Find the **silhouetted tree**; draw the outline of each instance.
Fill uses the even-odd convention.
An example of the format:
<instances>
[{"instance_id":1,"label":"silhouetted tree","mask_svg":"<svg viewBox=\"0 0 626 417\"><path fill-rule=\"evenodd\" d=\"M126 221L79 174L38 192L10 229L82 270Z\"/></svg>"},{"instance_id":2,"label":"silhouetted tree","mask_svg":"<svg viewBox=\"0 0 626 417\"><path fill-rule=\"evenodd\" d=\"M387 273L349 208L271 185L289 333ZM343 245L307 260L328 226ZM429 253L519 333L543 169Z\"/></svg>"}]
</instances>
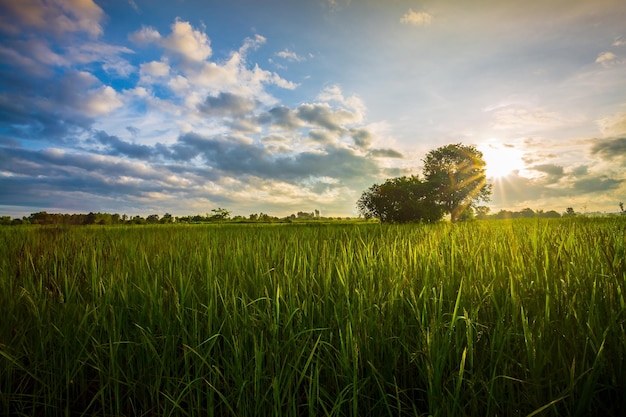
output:
<instances>
[{"instance_id":1,"label":"silhouetted tree","mask_svg":"<svg viewBox=\"0 0 626 417\"><path fill-rule=\"evenodd\" d=\"M568 207L563 215L563 217L573 217L577 215L577 214L572 207Z\"/></svg>"},{"instance_id":2,"label":"silhouetted tree","mask_svg":"<svg viewBox=\"0 0 626 417\"><path fill-rule=\"evenodd\" d=\"M405 176L386 180L382 185L375 184L363 193L357 204L357 208L360 214L367 218L376 218L383 222L403 222L424 221L429 222L440 220L443 215L443 207L434 201L430 184L421 180L416 176Z\"/></svg>"},{"instance_id":3,"label":"silhouetted tree","mask_svg":"<svg viewBox=\"0 0 626 417\"><path fill-rule=\"evenodd\" d=\"M456 222L467 207L473 207L480 201L490 201L491 185L487 184L485 171L486 163L481 152L474 146L467 146L459 143L444 146L429 152L424 160L424 174L426 182L432 187L433 195L436 203L440 204L451 217L451 222Z\"/></svg>"}]
</instances>

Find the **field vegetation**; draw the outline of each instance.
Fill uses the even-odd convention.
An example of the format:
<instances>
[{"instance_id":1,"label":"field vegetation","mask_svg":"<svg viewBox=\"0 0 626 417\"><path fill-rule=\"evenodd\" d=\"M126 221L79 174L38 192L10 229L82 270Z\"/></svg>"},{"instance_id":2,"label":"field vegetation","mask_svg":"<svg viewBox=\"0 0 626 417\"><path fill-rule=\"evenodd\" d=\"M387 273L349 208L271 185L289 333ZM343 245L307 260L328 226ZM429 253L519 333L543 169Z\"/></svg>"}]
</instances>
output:
<instances>
[{"instance_id":1,"label":"field vegetation","mask_svg":"<svg viewBox=\"0 0 626 417\"><path fill-rule=\"evenodd\" d=\"M376 224L234 224L54 227L22 226L0 228L0 415L200 416L494 416L621 415L626 408L626 218L597 219L576 218L396 225Z\"/></svg>"}]
</instances>

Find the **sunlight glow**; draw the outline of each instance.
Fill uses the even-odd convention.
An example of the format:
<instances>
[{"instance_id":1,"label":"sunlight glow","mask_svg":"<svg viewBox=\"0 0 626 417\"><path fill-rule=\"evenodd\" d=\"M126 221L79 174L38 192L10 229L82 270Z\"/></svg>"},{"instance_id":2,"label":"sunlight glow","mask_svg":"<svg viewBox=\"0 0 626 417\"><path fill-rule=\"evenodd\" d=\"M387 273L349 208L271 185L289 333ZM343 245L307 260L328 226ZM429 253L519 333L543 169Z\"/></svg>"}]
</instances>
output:
<instances>
[{"instance_id":1,"label":"sunlight glow","mask_svg":"<svg viewBox=\"0 0 626 417\"><path fill-rule=\"evenodd\" d=\"M486 163L486 172L487 178L493 178L493 179L505 177L512 173L523 169L525 165L522 159L523 153L519 150L510 145L502 144L493 140L483 144L478 147L483 154L484 159Z\"/></svg>"}]
</instances>

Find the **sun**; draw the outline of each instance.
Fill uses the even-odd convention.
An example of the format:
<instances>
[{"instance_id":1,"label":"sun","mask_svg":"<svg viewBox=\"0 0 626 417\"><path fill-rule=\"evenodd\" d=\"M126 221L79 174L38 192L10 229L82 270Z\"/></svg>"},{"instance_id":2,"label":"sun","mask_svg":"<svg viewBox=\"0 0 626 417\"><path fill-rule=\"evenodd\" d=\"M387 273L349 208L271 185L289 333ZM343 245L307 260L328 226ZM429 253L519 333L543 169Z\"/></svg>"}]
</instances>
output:
<instances>
[{"instance_id":1,"label":"sun","mask_svg":"<svg viewBox=\"0 0 626 417\"><path fill-rule=\"evenodd\" d=\"M507 176L516 171L522 170L524 167L524 163L522 158L523 154L521 151L510 145L505 145L495 141L489 141L479 146L479 150L483 153L483 157L486 163L486 176L493 179L502 178Z\"/></svg>"}]
</instances>

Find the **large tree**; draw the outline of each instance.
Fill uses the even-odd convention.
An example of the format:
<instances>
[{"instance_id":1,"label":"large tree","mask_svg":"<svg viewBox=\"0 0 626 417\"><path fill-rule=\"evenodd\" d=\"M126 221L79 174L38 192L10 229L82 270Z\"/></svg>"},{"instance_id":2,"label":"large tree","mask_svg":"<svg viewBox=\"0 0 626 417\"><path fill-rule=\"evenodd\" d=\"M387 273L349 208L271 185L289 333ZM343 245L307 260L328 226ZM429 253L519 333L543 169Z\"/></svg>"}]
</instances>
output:
<instances>
[{"instance_id":1,"label":"large tree","mask_svg":"<svg viewBox=\"0 0 626 417\"><path fill-rule=\"evenodd\" d=\"M422 221L429 222L441 219L443 215L443 209L433 199L430 184L421 180L416 176L405 176L386 180L383 184L375 184L363 193L357 204L358 211L366 218L376 218L383 222L401 223Z\"/></svg>"},{"instance_id":2,"label":"large tree","mask_svg":"<svg viewBox=\"0 0 626 417\"><path fill-rule=\"evenodd\" d=\"M487 184L485 170L486 164L480 151L474 146L463 145L459 143L443 146L428 153L424 160L424 168L423 173L426 181L432 188L435 202L443 206L446 212L450 214L452 222L456 222L468 207L475 207L477 203L490 200L491 190L491 185Z\"/></svg>"}]
</instances>

